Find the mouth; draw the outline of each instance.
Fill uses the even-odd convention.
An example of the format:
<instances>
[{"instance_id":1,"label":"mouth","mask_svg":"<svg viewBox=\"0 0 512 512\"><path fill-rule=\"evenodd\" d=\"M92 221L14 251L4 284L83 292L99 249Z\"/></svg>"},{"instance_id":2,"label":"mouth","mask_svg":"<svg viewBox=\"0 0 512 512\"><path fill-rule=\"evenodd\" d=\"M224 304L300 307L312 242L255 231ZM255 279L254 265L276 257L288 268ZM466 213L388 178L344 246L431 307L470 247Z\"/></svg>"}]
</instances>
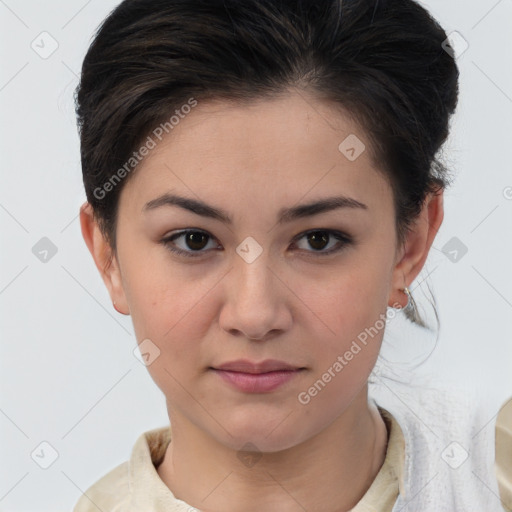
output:
<instances>
[{"instance_id":1,"label":"mouth","mask_svg":"<svg viewBox=\"0 0 512 512\"><path fill-rule=\"evenodd\" d=\"M229 370L223 370L215 368L209 368L227 384L232 388L243 393L269 393L276 390L297 378L301 374L306 370L305 368L285 369L269 371L249 372L244 372Z\"/></svg>"},{"instance_id":2,"label":"mouth","mask_svg":"<svg viewBox=\"0 0 512 512\"><path fill-rule=\"evenodd\" d=\"M243 359L223 363L210 368L210 369L225 371L229 371L250 374L260 374L281 371L293 371L302 369L306 369L299 365L291 364L281 360L269 359L259 362L255 362Z\"/></svg>"}]
</instances>

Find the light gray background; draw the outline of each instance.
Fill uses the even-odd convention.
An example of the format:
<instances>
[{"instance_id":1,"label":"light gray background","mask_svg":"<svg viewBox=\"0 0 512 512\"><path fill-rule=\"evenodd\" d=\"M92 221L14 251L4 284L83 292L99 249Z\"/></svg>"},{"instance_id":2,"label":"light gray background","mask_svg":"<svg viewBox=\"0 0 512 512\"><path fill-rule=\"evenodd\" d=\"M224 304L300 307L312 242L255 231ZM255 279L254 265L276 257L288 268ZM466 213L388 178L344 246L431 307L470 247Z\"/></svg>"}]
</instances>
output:
<instances>
[{"instance_id":1,"label":"light gray background","mask_svg":"<svg viewBox=\"0 0 512 512\"><path fill-rule=\"evenodd\" d=\"M135 440L144 431L165 425L168 421L163 396L133 353L136 343L129 318L116 313L81 236L77 210L86 198L82 188L78 138L72 96L87 47L95 28L118 2L109 0L70 1L54 0L48 2L0 0L1 67L0 71L1 157L0 221L2 236L0 271L1 344L0 367L0 511L44 511L71 510L82 491L115 466L128 459ZM512 45L512 0L433 0L423 3L449 32L457 30L470 45L458 59L461 70L461 98L446 151L446 160L456 171L457 181L445 194L445 220L414 292L421 302L426 277L436 298L442 326L437 348L418 371L444 384L482 389L495 412L512 393L512 73L508 52ZM389 331L383 351L392 360L407 359L412 336ZM57 253L43 262L32 252L35 245L45 236L57 247ZM45 60L31 48L32 42L51 49L49 36L39 36L46 30L58 43L58 49ZM449 243L465 244L468 252L453 263L447 255ZM51 462L52 451L46 440L59 455L47 470L38 465Z\"/></svg>"}]
</instances>

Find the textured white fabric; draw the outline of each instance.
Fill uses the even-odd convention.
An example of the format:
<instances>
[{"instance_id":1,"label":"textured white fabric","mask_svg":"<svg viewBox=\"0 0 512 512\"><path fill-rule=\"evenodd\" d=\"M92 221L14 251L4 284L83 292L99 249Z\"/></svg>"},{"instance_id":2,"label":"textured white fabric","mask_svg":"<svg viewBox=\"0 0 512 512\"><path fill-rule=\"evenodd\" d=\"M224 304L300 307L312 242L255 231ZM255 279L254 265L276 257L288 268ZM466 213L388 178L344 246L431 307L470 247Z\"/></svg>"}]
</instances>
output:
<instances>
[{"instance_id":1,"label":"textured white fabric","mask_svg":"<svg viewBox=\"0 0 512 512\"><path fill-rule=\"evenodd\" d=\"M428 385L419 381L418 374L405 372L393 373L387 365L377 364L374 370L375 382L370 384L368 395L392 414L400 425L405 441L404 487L391 512L503 512L494 465L495 455L495 438L496 404L484 401L479 392L452 388L448 389L433 388L431 380Z\"/></svg>"}]
</instances>

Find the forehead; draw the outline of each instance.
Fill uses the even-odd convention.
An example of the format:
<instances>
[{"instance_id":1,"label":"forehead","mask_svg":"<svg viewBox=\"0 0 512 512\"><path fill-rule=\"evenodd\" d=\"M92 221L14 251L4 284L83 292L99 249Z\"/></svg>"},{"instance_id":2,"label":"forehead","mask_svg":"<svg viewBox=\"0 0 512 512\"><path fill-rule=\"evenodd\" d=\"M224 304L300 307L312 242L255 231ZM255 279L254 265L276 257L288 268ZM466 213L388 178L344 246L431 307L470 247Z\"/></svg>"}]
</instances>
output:
<instances>
[{"instance_id":1,"label":"forehead","mask_svg":"<svg viewBox=\"0 0 512 512\"><path fill-rule=\"evenodd\" d=\"M380 211L390 207L391 190L386 179L375 165L370 153L371 141L355 121L341 109L335 109L332 104L318 100L302 92L240 104L218 100L198 103L188 114L182 115L169 131L158 138L150 134L155 143L154 147L138 166L136 172L124 188L121 199L125 204L139 205L169 190L180 191L203 198L214 197L221 201L234 199L234 194L248 203L269 205L269 201L293 204L300 200L339 192L371 204L371 208Z\"/></svg>"}]
</instances>

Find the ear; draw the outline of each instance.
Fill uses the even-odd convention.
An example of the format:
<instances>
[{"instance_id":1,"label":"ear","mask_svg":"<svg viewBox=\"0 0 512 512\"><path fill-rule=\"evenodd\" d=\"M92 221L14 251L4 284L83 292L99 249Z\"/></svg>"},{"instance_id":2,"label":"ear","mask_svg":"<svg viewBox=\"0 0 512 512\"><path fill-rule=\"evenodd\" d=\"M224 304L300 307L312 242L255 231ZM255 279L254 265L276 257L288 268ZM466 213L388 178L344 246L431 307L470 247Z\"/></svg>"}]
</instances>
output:
<instances>
[{"instance_id":1,"label":"ear","mask_svg":"<svg viewBox=\"0 0 512 512\"><path fill-rule=\"evenodd\" d=\"M129 309L123 287L122 282L119 264L113 250L101 231L99 226L94 217L92 206L87 202L80 207L80 220L82 235L104 282L107 288L112 301L116 304L115 308L118 312L128 315Z\"/></svg>"},{"instance_id":2,"label":"ear","mask_svg":"<svg viewBox=\"0 0 512 512\"><path fill-rule=\"evenodd\" d=\"M392 278L392 285L389 297L388 305L392 307L398 303L405 307L407 303L407 297L402 290L406 285L408 288L420 272L424 265L435 237L442 223L444 215L443 198L444 189L442 189L438 192L428 194L425 200L420 214L412 226L403 245L397 253L397 262L394 268Z\"/></svg>"}]
</instances>

